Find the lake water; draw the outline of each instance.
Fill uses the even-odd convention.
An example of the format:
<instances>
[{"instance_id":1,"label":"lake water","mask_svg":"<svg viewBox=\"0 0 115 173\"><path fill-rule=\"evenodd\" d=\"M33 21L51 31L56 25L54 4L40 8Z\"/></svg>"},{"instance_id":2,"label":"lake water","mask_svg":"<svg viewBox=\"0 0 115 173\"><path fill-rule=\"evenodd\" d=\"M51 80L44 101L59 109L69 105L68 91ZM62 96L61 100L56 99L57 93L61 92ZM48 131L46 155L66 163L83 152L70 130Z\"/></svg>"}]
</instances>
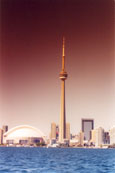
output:
<instances>
[{"instance_id":1,"label":"lake water","mask_svg":"<svg viewBox=\"0 0 115 173\"><path fill-rule=\"evenodd\" d=\"M0 173L4 172L5 173L57 173L115 173L115 149L88 149L68 148L25 148L5 147L0 147Z\"/></svg>"}]
</instances>

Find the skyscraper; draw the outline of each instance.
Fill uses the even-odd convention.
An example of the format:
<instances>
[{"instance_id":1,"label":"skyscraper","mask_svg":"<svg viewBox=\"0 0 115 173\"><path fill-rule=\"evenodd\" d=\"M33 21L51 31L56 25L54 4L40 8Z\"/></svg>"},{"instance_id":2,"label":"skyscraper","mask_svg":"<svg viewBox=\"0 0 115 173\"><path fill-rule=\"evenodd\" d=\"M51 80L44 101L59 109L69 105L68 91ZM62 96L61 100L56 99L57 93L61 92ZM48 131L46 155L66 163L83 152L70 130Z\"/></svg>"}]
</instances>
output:
<instances>
[{"instance_id":1,"label":"skyscraper","mask_svg":"<svg viewBox=\"0 0 115 173\"><path fill-rule=\"evenodd\" d=\"M4 143L3 142L3 131L4 130L0 129L0 144Z\"/></svg>"},{"instance_id":2,"label":"skyscraper","mask_svg":"<svg viewBox=\"0 0 115 173\"><path fill-rule=\"evenodd\" d=\"M70 140L70 123L66 123L66 139Z\"/></svg>"},{"instance_id":3,"label":"skyscraper","mask_svg":"<svg viewBox=\"0 0 115 173\"><path fill-rule=\"evenodd\" d=\"M84 133L81 131L80 130L79 137L79 144L82 146L85 144L83 143L84 141Z\"/></svg>"},{"instance_id":4,"label":"skyscraper","mask_svg":"<svg viewBox=\"0 0 115 173\"><path fill-rule=\"evenodd\" d=\"M65 40L63 37L63 41L62 56L62 69L60 73L59 77L61 80L61 110L60 117L59 132L59 142L63 142L64 140L65 138L66 140L66 119L65 104L65 80L66 80L68 75L66 71L65 70Z\"/></svg>"},{"instance_id":5,"label":"skyscraper","mask_svg":"<svg viewBox=\"0 0 115 173\"><path fill-rule=\"evenodd\" d=\"M3 134L8 131L8 127L9 126L5 125L1 128L3 129Z\"/></svg>"},{"instance_id":6,"label":"skyscraper","mask_svg":"<svg viewBox=\"0 0 115 173\"><path fill-rule=\"evenodd\" d=\"M95 146L99 146L103 144L104 142L104 129L101 127L97 128L95 130Z\"/></svg>"},{"instance_id":7,"label":"skyscraper","mask_svg":"<svg viewBox=\"0 0 115 173\"><path fill-rule=\"evenodd\" d=\"M59 137L59 127L60 126L56 125L56 137L57 141Z\"/></svg>"},{"instance_id":8,"label":"skyscraper","mask_svg":"<svg viewBox=\"0 0 115 173\"><path fill-rule=\"evenodd\" d=\"M110 133L109 131L110 137L110 143L111 145L115 144L115 126L114 126L110 128Z\"/></svg>"},{"instance_id":9,"label":"skyscraper","mask_svg":"<svg viewBox=\"0 0 115 173\"><path fill-rule=\"evenodd\" d=\"M56 124L55 123L51 123L51 139L56 139Z\"/></svg>"},{"instance_id":10,"label":"skyscraper","mask_svg":"<svg viewBox=\"0 0 115 173\"><path fill-rule=\"evenodd\" d=\"M96 130L94 129L92 130L91 131L91 141L94 145L96 141Z\"/></svg>"},{"instance_id":11,"label":"skyscraper","mask_svg":"<svg viewBox=\"0 0 115 173\"><path fill-rule=\"evenodd\" d=\"M91 138L91 130L95 129L94 128L94 120L92 119L82 119L82 132L84 132L84 140L85 140L89 141Z\"/></svg>"},{"instance_id":12,"label":"skyscraper","mask_svg":"<svg viewBox=\"0 0 115 173\"><path fill-rule=\"evenodd\" d=\"M110 137L109 132L104 132L104 144L110 144Z\"/></svg>"}]
</instances>

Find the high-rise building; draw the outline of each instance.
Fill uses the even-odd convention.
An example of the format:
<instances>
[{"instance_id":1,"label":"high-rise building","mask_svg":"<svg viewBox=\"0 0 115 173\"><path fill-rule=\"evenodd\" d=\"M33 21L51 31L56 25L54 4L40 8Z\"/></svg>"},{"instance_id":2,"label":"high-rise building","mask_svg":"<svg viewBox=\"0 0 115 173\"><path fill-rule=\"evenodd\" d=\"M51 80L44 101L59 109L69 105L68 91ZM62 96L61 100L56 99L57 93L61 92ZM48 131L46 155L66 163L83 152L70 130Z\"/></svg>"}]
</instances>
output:
<instances>
[{"instance_id":1,"label":"high-rise building","mask_svg":"<svg viewBox=\"0 0 115 173\"><path fill-rule=\"evenodd\" d=\"M66 71L65 70L65 41L63 37L63 42L62 57L62 69L59 76L61 80L61 111L60 116L59 131L59 142L63 142L64 140L65 138L66 140L66 118L65 103L65 80L66 80L68 75Z\"/></svg>"},{"instance_id":2,"label":"high-rise building","mask_svg":"<svg viewBox=\"0 0 115 173\"><path fill-rule=\"evenodd\" d=\"M91 138L91 130L95 129L94 128L94 120L92 119L82 119L82 132L84 132L84 140L89 141Z\"/></svg>"},{"instance_id":3,"label":"high-rise building","mask_svg":"<svg viewBox=\"0 0 115 173\"><path fill-rule=\"evenodd\" d=\"M94 128L91 132L91 141L90 142L94 144L95 144L96 138L96 130Z\"/></svg>"},{"instance_id":4,"label":"high-rise building","mask_svg":"<svg viewBox=\"0 0 115 173\"><path fill-rule=\"evenodd\" d=\"M81 131L80 130L79 137L79 143L82 147L84 144L84 133Z\"/></svg>"},{"instance_id":5,"label":"high-rise building","mask_svg":"<svg viewBox=\"0 0 115 173\"><path fill-rule=\"evenodd\" d=\"M110 139L109 132L104 132L104 144L110 144Z\"/></svg>"},{"instance_id":6,"label":"high-rise building","mask_svg":"<svg viewBox=\"0 0 115 173\"><path fill-rule=\"evenodd\" d=\"M98 147L99 146L103 144L104 144L104 129L101 127L94 129L91 131L91 137L92 135L91 140L90 142L94 144L94 145Z\"/></svg>"},{"instance_id":7,"label":"high-rise building","mask_svg":"<svg viewBox=\"0 0 115 173\"><path fill-rule=\"evenodd\" d=\"M104 142L104 129L101 127L97 128L95 130L95 146L99 146L103 144Z\"/></svg>"},{"instance_id":8,"label":"high-rise building","mask_svg":"<svg viewBox=\"0 0 115 173\"><path fill-rule=\"evenodd\" d=\"M4 130L0 129L0 144L3 144L3 131Z\"/></svg>"},{"instance_id":9,"label":"high-rise building","mask_svg":"<svg viewBox=\"0 0 115 173\"><path fill-rule=\"evenodd\" d=\"M113 126L110 130L109 135L110 133L110 143L111 145L115 144L115 126Z\"/></svg>"},{"instance_id":10,"label":"high-rise building","mask_svg":"<svg viewBox=\"0 0 115 173\"><path fill-rule=\"evenodd\" d=\"M56 139L60 138L59 137L59 127L60 126L56 125Z\"/></svg>"},{"instance_id":11,"label":"high-rise building","mask_svg":"<svg viewBox=\"0 0 115 173\"><path fill-rule=\"evenodd\" d=\"M3 129L3 134L8 131L8 127L9 126L5 125L1 128Z\"/></svg>"},{"instance_id":12,"label":"high-rise building","mask_svg":"<svg viewBox=\"0 0 115 173\"><path fill-rule=\"evenodd\" d=\"M70 140L70 123L66 123L66 139Z\"/></svg>"},{"instance_id":13,"label":"high-rise building","mask_svg":"<svg viewBox=\"0 0 115 173\"><path fill-rule=\"evenodd\" d=\"M51 123L51 139L56 139L56 123L52 122L54 123Z\"/></svg>"}]
</instances>

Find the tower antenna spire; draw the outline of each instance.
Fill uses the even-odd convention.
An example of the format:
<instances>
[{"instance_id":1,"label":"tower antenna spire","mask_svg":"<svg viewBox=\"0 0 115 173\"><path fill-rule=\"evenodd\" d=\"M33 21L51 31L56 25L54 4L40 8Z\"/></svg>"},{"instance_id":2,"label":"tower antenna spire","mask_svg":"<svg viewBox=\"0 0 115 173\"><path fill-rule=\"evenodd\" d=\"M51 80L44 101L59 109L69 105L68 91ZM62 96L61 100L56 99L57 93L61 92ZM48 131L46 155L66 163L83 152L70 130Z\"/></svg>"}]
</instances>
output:
<instances>
[{"instance_id":1,"label":"tower antenna spire","mask_svg":"<svg viewBox=\"0 0 115 173\"><path fill-rule=\"evenodd\" d=\"M66 70L65 69L65 37L63 37L63 41L62 52L62 71Z\"/></svg>"},{"instance_id":2,"label":"tower antenna spire","mask_svg":"<svg viewBox=\"0 0 115 173\"><path fill-rule=\"evenodd\" d=\"M65 37L63 37L63 49L62 56L65 56Z\"/></svg>"}]
</instances>

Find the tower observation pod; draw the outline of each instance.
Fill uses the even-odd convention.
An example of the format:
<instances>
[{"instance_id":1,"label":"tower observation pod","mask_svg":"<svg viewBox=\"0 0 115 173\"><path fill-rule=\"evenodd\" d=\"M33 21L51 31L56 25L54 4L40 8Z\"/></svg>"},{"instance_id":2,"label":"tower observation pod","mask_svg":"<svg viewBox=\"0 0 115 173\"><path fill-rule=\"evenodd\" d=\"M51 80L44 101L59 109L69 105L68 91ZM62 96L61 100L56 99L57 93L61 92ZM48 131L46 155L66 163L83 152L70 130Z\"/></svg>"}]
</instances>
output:
<instances>
[{"instance_id":1,"label":"tower observation pod","mask_svg":"<svg viewBox=\"0 0 115 173\"><path fill-rule=\"evenodd\" d=\"M61 80L61 111L60 116L59 131L59 142L64 142L64 139L66 139L66 117L65 102L65 80L67 79L68 75L66 71L65 70L65 38L63 38L62 54L62 69L59 75L59 77Z\"/></svg>"}]
</instances>

